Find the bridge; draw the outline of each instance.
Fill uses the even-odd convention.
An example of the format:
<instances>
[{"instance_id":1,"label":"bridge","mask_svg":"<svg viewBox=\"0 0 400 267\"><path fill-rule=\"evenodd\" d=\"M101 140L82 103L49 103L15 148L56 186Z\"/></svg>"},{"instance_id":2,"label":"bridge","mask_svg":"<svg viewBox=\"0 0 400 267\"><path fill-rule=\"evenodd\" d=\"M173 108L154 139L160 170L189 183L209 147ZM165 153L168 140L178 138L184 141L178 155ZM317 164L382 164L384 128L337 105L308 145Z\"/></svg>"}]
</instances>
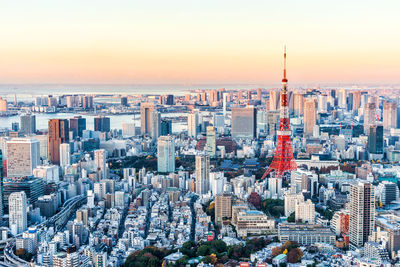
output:
<instances>
[{"instance_id":1,"label":"bridge","mask_svg":"<svg viewBox=\"0 0 400 267\"><path fill-rule=\"evenodd\" d=\"M76 196L66 201L63 205L60 211L52 217L44 221L36 226L39 231L45 227L54 227L54 233L64 228L69 219L76 211L85 202L87 197L80 195L81 196ZM7 266L19 266L24 267L30 265L29 263L21 259L14 254L14 250L16 241L16 238L21 237L23 233L21 233L16 236L6 240L0 241L0 247L5 245L4 250L4 258ZM0 267L2 267L3 263L0 263Z\"/></svg>"}]
</instances>

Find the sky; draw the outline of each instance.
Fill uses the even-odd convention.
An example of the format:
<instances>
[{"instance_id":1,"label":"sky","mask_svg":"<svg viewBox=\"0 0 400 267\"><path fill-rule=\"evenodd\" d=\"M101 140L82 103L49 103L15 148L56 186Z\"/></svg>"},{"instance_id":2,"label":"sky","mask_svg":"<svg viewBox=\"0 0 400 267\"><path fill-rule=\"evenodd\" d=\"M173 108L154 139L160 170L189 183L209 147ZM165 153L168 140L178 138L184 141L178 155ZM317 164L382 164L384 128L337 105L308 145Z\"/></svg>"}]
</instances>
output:
<instances>
[{"instance_id":1,"label":"sky","mask_svg":"<svg viewBox=\"0 0 400 267\"><path fill-rule=\"evenodd\" d=\"M33 0L0 1L0 84L48 83L143 84L272 84L280 82L282 74L282 63L283 46L287 46L288 83L400 83L400 0L375 1L366 0L338 1L305 0L301 1L236 0L158 0L103 1L99 0L75 1Z\"/></svg>"}]
</instances>

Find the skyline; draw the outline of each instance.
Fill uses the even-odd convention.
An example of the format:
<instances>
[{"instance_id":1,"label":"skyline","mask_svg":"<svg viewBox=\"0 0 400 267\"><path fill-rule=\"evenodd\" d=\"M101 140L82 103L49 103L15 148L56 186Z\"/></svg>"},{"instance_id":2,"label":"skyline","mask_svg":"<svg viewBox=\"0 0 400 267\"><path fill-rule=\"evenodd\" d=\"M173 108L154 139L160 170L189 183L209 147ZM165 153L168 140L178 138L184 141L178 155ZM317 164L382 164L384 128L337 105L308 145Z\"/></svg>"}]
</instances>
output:
<instances>
[{"instance_id":1,"label":"skyline","mask_svg":"<svg viewBox=\"0 0 400 267\"><path fill-rule=\"evenodd\" d=\"M369 1L346 3L346 10L339 4L331 5L317 1L274 3L259 1L243 4L238 1L205 1L201 3L180 1L156 2L148 3L123 1L113 5L98 0L95 7L89 3L74 1L62 4L43 1L32 3L26 1L17 3L8 3L0 12L0 23L7 26L0 28L0 33L3 38L0 51L0 84L275 84L279 84L283 67L281 58L284 44L288 48L288 84L382 84L400 84L397 77L400 70L399 36L395 34L400 22L395 13L400 5L397 1L389 1L382 5Z\"/></svg>"}]
</instances>

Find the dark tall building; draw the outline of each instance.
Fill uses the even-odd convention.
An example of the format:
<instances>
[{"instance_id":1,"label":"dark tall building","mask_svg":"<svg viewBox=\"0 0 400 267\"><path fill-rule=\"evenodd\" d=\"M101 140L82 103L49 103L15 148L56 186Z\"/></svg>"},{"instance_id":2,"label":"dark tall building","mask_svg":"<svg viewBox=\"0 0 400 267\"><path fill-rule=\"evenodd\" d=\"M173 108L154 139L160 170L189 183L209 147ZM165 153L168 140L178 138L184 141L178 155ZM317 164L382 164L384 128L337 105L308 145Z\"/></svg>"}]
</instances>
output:
<instances>
[{"instance_id":1,"label":"dark tall building","mask_svg":"<svg viewBox=\"0 0 400 267\"><path fill-rule=\"evenodd\" d=\"M69 141L69 124L67 119L50 119L48 125L48 148L49 160L54 164L59 164L60 162L60 145L63 143L68 143Z\"/></svg>"},{"instance_id":2,"label":"dark tall building","mask_svg":"<svg viewBox=\"0 0 400 267\"><path fill-rule=\"evenodd\" d=\"M28 177L26 178L8 178L4 179L4 206L8 206L8 199L11 193L17 192L24 191L30 204L35 205L38 198L44 194L45 185L43 179L39 178Z\"/></svg>"},{"instance_id":3,"label":"dark tall building","mask_svg":"<svg viewBox=\"0 0 400 267\"><path fill-rule=\"evenodd\" d=\"M70 119L70 131L74 132L73 133L73 138L76 138L77 136L82 137L83 130L86 130L86 119L81 117L82 116L75 116L75 117Z\"/></svg>"},{"instance_id":4,"label":"dark tall building","mask_svg":"<svg viewBox=\"0 0 400 267\"><path fill-rule=\"evenodd\" d=\"M160 104L165 105L174 105L174 96L172 95L162 95L160 98Z\"/></svg>"},{"instance_id":5,"label":"dark tall building","mask_svg":"<svg viewBox=\"0 0 400 267\"><path fill-rule=\"evenodd\" d=\"M110 130L110 118L108 117L103 116L99 116L94 118L94 130L96 131L105 132L109 132Z\"/></svg>"},{"instance_id":6,"label":"dark tall building","mask_svg":"<svg viewBox=\"0 0 400 267\"><path fill-rule=\"evenodd\" d=\"M352 93L351 91L348 95L347 104L347 110L350 111L353 109L354 95L353 91Z\"/></svg>"},{"instance_id":7,"label":"dark tall building","mask_svg":"<svg viewBox=\"0 0 400 267\"><path fill-rule=\"evenodd\" d=\"M13 122L12 125L11 129L12 127L12 131L19 131L19 123L17 122Z\"/></svg>"},{"instance_id":8,"label":"dark tall building","mask_svg":"<svg viewBox=\"0 0 400 267\"><path fill-rule=\"evenodd\" d=\"M25 134L31 134L36 132L36 116L34 115L26 114L28 115L23 115L20 117L21 131Z\"/></svg>"},{"instance_id":9,"label":"dark tall building","mask_svg":"<svg viewBox=\"0 0 400 267\"><path fill-rule=\"evenodd\" d=\"M121 97L121 105L124 106L128 106L128 98L126 97Z\"/></svg>"},{"instance_id":10,"label":"dark tall building","mask_svg":"<svg viewBox=\"0 0 400 267\"><path fill-rule=\"evenodd\" d=\"M383 139L383 126L381 125L371 125L369 130L368 141L368 152L371 154L383 154L383 144L384 146Z\"/></svg>"},{"instance_id":11,"label":"dark tall building","mask_svg":"<svg viewBox=\"0 0 400 267\"><path fill-rule=\"evenodd\" d=\"M162 120L161 123L161 136L163 136L172 135L172 121L170 120Z\"/></svg>"}]
</instances>

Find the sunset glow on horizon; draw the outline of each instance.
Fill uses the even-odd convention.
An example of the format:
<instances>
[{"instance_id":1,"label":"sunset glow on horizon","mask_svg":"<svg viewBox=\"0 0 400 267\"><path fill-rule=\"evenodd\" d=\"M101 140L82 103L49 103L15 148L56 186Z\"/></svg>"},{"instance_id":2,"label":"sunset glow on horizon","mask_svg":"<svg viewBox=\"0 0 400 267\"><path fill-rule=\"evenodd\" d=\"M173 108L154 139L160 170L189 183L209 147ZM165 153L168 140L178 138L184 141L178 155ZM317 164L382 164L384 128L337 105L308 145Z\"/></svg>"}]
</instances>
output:
<instances>
[{"instance_id":1,"label":"sunset glow on horizon","mask_svg":"<svg viewBox=\"0 0 400 267\"><path fill-rule=\"evenodd\" d=\"M145 83L279 83L282 75L282 60L283 46L287 45L288 57L288 83L358 82L369 83L400 83L400 35L397 31L400 27L400 1L336 1L329 4L323 1L164 1L67 1L62 4L54 1L9 1L0 9L0 83Z\"/></svg>"}]
</instances>

